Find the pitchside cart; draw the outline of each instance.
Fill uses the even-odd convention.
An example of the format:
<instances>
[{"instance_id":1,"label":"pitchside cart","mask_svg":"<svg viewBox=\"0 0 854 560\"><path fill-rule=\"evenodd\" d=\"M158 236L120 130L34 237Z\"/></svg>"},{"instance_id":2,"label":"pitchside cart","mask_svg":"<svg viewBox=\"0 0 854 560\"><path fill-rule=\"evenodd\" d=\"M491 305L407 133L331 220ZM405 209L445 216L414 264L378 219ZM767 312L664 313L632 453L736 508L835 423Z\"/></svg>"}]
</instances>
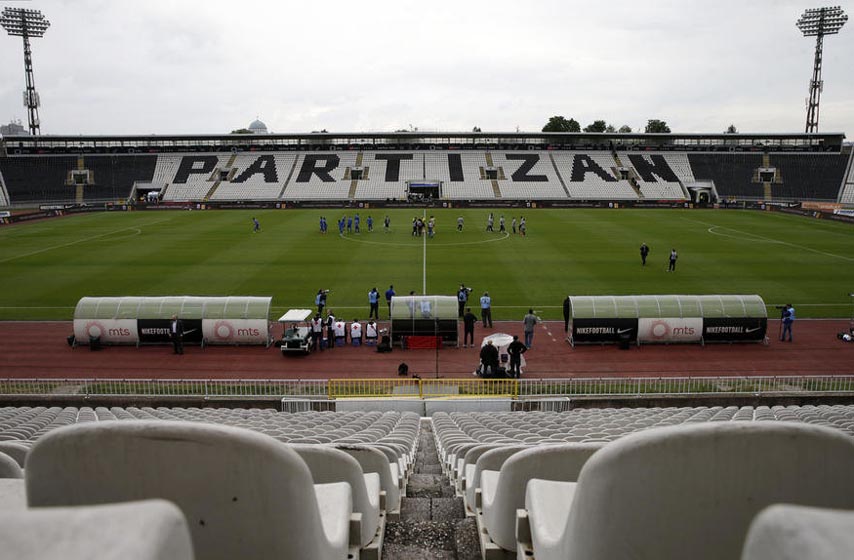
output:
<instances>
[{"instance_id":1,"label":"pitchside cart","mask_svg":"<svg viewBox=\"0 0 854 560\"><path fill-rule=\"evenodd\" d=\"M295 354L309 354L312 349L311 327L308 319L313 316L313 311L308 309L291 309L277 320L283 324L283 335L280 348L282 355Z\"/></svg>"},{"instance_id":2,"label":"pitchside cart","mask_svg":"<svg viewBox=\"0 0 854 560\"><path fill-rule=\"evenodd\" d=\"M630 344L732 342L767 342L767 308L759 295L639 295L635 296L570 296L570 316L568 340L571 344L619 344L626 349Z\"/></svg>"},{"instance_id":3,"label":"pitchside cart","mask_svg":"<svg viewBox=\"0 0 854 560\"><path fill-rule=\"evenodd\" d=\"M435 348L442 344L458 346L458 304L456 296L436 296L422 295L420 296L394 296L391 301L391 339L393 344L399 344L405 348Z\"/></svg>"}]
</instances>

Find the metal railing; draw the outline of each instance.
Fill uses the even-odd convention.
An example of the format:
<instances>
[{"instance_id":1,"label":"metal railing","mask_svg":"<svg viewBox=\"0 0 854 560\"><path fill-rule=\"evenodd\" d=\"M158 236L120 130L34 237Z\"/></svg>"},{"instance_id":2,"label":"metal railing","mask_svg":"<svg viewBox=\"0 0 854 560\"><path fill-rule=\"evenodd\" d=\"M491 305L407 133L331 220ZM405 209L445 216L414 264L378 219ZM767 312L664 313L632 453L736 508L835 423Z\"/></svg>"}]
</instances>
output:
<instances>
[{"instance_id":1,"label":"metal railing","mask_svg":"<svg viewBox=\"0 0 854 560\"><path fill-rule=\"evenodd\" d=\"M819 376L595 378L553 379L426 379L400 378L368 379L296 380L123 379L0 379L0 396L164 397L231 398L310 398L333 399L356 398L461 398L494 397L526 399L550 397L592 397L718 395L834 393L854 393L854 376Z\"/></svg>"}]
</instances>

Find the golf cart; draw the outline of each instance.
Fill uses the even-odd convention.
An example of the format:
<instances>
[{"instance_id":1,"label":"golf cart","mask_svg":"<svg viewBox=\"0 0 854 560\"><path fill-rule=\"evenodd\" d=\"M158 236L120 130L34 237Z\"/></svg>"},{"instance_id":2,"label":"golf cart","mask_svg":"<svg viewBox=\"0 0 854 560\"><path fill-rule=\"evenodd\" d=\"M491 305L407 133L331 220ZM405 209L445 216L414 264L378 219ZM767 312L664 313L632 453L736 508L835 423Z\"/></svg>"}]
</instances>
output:
<instances>
[{"instance_id":1,"label":"golf cart","mask_svg":"<svg viewBox=\"0 0 854 560\"><path fill-rule=\"evenodd\" d=\"M313 310L303 309L291 309L277 320L283 324L284 332L281 341L280 347L282 355L293 354L310 354L312 347L311 327L309 320L313 314Z\"/></svg>"}]
</instances>

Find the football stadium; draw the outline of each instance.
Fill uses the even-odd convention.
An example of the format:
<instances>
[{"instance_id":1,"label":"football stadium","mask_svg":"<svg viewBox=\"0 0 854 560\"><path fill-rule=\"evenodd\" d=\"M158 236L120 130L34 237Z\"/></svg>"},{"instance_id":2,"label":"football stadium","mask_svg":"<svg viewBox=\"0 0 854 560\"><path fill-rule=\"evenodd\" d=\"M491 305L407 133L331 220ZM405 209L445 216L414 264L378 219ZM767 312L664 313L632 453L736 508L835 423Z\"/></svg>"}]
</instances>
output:
<instances>
[{"instance_id":1,"label":"football stadium","mask_svg":"<svg viewBox=\"0 0 854 560\"><path fill-rule=\"evenodd\" d=\"M840 559L854 551L854 149L845 132L818 131L823 61L835 71L834 44L848 17L842 7L789 6L813 63L804 131L680 132L653 118L638 130L553 116L541 130L377 129L352 119L349 132L272 132L259 118L232 133L146 132L179 96L163 92L117 68L95 81L141 91L117 104L89 110L72 66L78 43L62 35L67 52L38 72L56 117L86 110L107 115L101 135L70 124L63 135L42 128L33 68L52 33L82 24L65 6L43 1L45 12L12 2L1 13L4 55L18 59L23 38L27 121L3 126L0 140L0 558L175 560L252 558L383 559ZM175 35L147 51L142 30L137 44L140 69L151 59L190 74L198 61L183 41L201 41L200 53L221 53L222 45L164 20L156 2L133 16ZM408 74L395 74L395 54L386 50L388 89L377 114L398 112ZM385 15L336 4L342 13L327 15L333 30L344 20L379 30ZM316 116L373 106L370 96L355 96L327 113L284 97L290 110ZM437 105L449 115L493 102L487 89ZM439 97L456 70L425 65L422 88ZM823 118L842 123L852 110L829 88ZM729 118L731 107L708 92L699 101ZM124 16L90 7L93 19L117 26ZM650 3L645 28L667 18L666 8ZM294 91L324 97L319 74L315 85L290 84ZM194 2L194 15L215 26L214 9ZM207 81L191 101L203 106L216 89ZM321 69L339 68L344 58L315 55ZM605 52L579 45L585 54L611 69ZM654 88L654 95L687 103L676 90ZM90 54L103 67L114 53L93 49ZM538 21L568 9L544 4ZM116 97L93 83L93 100ZM104 28L108 42L125 45L113 28ZM0 71L20 82L19 67ZM295 70L313 57L297 53ZM766 1L763 16L783 9Z\"/></svg>"}]
</instances>

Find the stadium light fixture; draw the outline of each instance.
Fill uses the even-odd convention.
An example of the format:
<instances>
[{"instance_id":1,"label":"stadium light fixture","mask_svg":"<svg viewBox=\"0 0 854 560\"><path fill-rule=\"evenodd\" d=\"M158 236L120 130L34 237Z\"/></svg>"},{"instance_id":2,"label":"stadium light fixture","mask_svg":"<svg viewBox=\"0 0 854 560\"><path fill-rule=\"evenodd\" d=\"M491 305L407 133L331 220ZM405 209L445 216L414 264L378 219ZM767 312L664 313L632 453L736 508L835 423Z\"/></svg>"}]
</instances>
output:
<instances>
[{"instance_id":1,"label":"stadium light fixture","mask_svg":"<svg viewBox=\"0 0 854 560\"><path fill-rule=\"evenodd\" d=\"M810 95L807 105L807 113L805 133L818 133L819 107L820 95L823 88L821 76L823 49L823 39L825 35L837 34L849 18L839 6L806 9L796 24L805 37L816 36L816 46L812 78L810 82Z\"/></svg>"},{"instance_id":2,"label":"stadium light fixture","mask_svg":"<svg viewBox=\"0 0 854 560\"><path fill-rule=\"evenodd\" d=\"M28 121L30 134L38 136L40 129L40 122L38 112L40 101L39 95L35 89L32 62L32 56L29 38L42 38L49 27L50 23L39 10L6 7L0 15L0 24L10 36L19 36L23 38L26 81L26 89L23 93L24 106L28 109Z\"/></svg>"}]
</instances>

